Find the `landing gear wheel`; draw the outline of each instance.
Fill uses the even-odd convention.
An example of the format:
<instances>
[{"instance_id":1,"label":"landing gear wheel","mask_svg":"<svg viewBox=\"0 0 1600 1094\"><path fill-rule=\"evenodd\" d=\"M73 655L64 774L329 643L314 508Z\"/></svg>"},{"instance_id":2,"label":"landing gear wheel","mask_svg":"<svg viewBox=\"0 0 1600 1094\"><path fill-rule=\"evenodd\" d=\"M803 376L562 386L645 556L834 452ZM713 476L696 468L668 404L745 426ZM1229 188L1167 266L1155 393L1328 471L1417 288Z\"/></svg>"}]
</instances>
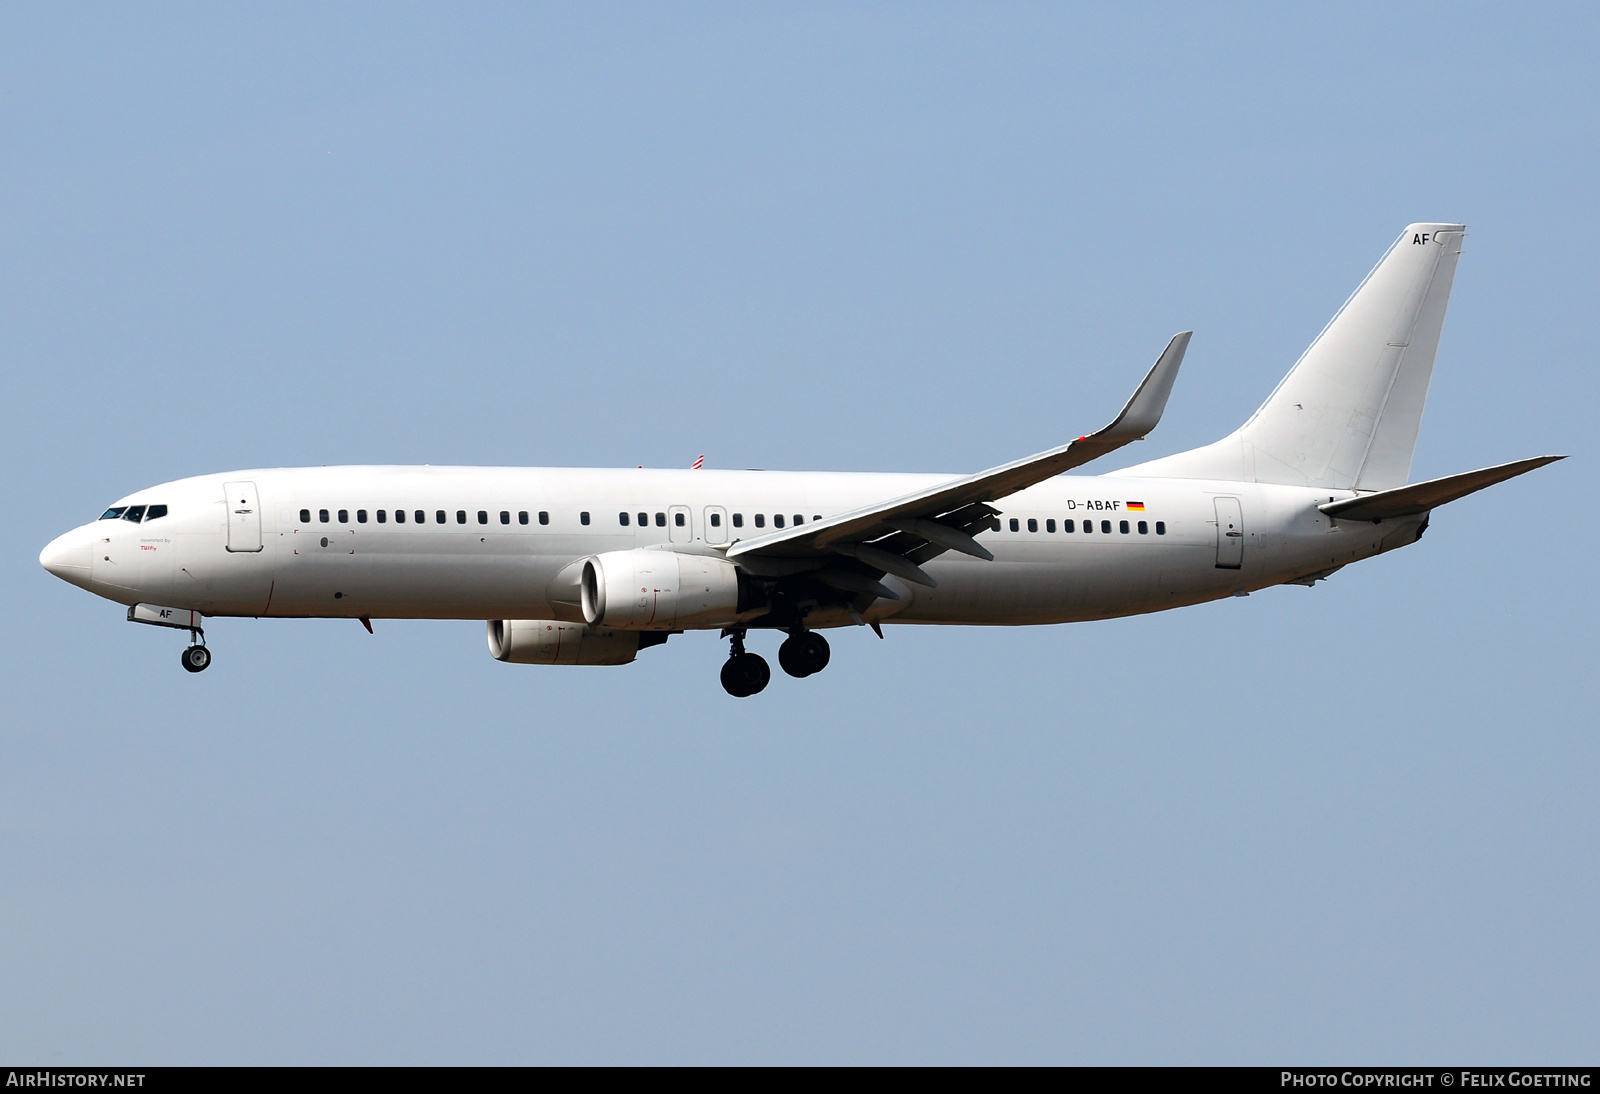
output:
<instances>
[{"instance_id":1,"label":"landing gear wheel","mask_svg":"<svg viewBox=\"0 0 1600 1094\"><path fill-rule=\"evenodd\" d=\"M207 647L203 645L194 645L186 648L183 652L181 659L184 668L191 673L198 673L207 668L211 662L211 655Z\"/></svg>"},{"instance_id":2,"label":"landing gear wheel","mask_svg":"<svg viewBox=\"0 0 1600 1094\"><path fill-rule=\"evenodd\" d=\"M732 655L721 670L721 682L726 691L734 697L747 697L758 693L766 687L771 677L770 667L764 658L756 654L747 652Z\"/></svg>"},{"instance_id":3,"label":"landing gear wheel","mask_svg":"<svg viewBox=\"0 0 1600 1094\"><path fill-rule=\"evenodd\" d=\"M720 679L723 687L730 696L737 697L745 697L751 694L745 687L745 682L737 658L731 657L724 664L721 670Z\"/></svg>"},{"instance_id":4,"label":"landing gear wheel","mask_svg":"<svg viewBox=\"0 0 1600 1094\"><path fill-rule=\"evenodd\" d=\"M815 632L803 632L792 635L781 644L778 655L780 665L786 673L794 677L801 678L815 674L827 666L831 654L829 645L823 636Z\"/></svg>"}]
</instances>

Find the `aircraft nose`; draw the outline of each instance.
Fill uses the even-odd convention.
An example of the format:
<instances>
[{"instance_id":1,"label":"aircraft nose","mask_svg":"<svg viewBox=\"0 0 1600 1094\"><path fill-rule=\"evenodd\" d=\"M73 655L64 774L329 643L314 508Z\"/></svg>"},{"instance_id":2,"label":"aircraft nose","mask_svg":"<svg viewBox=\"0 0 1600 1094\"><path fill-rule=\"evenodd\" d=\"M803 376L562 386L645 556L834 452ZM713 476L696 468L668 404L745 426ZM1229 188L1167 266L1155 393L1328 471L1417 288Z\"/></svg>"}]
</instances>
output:
<instances>
[{"instance_id":1,"label":"aircraft nose","mask_svg":"<svg viewBox=\"0 0 1600 1094\"><path fill-rule=\"evenodd\" d=\"M87 588L90 582L93 535L89 529L81 527L58 537L49 543L39 555L40 564L53 575L75 585Z\"/></svg>"}]
</instances>

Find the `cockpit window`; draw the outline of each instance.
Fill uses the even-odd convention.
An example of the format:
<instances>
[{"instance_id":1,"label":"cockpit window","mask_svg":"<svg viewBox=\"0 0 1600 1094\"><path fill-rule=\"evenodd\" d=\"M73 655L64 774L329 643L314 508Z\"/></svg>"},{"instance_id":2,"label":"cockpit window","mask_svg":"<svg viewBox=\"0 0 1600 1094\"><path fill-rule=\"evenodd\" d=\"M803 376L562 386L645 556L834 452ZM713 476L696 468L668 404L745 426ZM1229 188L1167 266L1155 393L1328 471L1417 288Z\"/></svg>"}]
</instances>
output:
<instances>
[{"instance_id":1,"label":"cockpit window","mask_svg":"<svg viewBox=\"0 0 1600 1094\"><path fill-rule=\"evenodd\" d=\"M139 523L143 517L145 512L146 506L143 505L129 506L124 513L122 519L135 523Z\"/></svg>"},{"instance_id":2,"label":"cockpit window","mask_svg":"<svg viewBox=\"0 0 1600 1094\"><path fill-rule=\"evenodd\" d=\"M165 505L150 505L147 510L145 516L145 523L166 516L169 508Z\"/></svg>"},{"instance_id":3,"label":"cockpit window","mask_svg":"<svg viewBox=\"0 0 1600 1094\"><path fill-rule=\"evenodd\" d=\"M107 510L100 519L104 520L111 519L116 519L122 516L126 507L114 507Z\"/></svg>"}]
</instances>

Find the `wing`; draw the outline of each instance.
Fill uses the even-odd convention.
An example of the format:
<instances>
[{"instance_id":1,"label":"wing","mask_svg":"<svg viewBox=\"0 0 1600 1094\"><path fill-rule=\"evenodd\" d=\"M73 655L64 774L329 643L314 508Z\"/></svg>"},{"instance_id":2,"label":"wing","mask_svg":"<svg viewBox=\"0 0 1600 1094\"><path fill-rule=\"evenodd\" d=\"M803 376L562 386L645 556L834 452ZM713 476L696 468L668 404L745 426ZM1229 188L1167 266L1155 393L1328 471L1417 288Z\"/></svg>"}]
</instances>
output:
<instances>
[{"instance_id":1,"label":"wing","mask_svg":"<svg viewBox=\"0 0 1600 1094\"><path fill-rule=\"evenodd\" d=\"M1374 521L1415 515L1564 458L1564 456L1541 456L1447 477L1320 505L1319 510L1337 519Z\"/></svg>"},{"instance_id":2,"label":"wing","mask_svg":"<svg viewBox=\"0 0 1600 1094\"><path fill-rule=\"evenodd\" d=\"M880 573L891 573L923 585L934 583L916 564L952 549L987 560L993 556L972 538L998 514L989 504L1145 437L1159 422L1192 332L1175 335L1117 418L1103 429L1051 450L925 490L732 545L727 556L758 573L809 560L819 563L845 555ZM873 596L889 590L878 584Z\"/></svg>"}]
</instances>

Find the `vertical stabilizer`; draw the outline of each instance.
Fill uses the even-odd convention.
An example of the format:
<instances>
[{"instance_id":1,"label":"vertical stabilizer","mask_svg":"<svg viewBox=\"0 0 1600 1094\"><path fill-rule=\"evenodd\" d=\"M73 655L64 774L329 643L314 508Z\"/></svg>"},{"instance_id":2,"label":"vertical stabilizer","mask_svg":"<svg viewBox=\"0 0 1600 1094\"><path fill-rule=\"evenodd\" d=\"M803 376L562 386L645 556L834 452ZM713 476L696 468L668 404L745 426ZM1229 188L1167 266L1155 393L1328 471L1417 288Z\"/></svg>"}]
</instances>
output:
<instances>
[{"instance_id":1,"label":"vertical stabilizer","mask_svg":"<svg viewBox=\"0 0 1600 1094\"><path fill-rule=\"evenodd\" d=\"M1410 224L1263 405L1237 432L1214 444L1126 469L1126 475L1208 478L1345 489L1382 490L1406 484L1464 230L1461 224L1415 224Z\"/></svg>"}]
</instances>

